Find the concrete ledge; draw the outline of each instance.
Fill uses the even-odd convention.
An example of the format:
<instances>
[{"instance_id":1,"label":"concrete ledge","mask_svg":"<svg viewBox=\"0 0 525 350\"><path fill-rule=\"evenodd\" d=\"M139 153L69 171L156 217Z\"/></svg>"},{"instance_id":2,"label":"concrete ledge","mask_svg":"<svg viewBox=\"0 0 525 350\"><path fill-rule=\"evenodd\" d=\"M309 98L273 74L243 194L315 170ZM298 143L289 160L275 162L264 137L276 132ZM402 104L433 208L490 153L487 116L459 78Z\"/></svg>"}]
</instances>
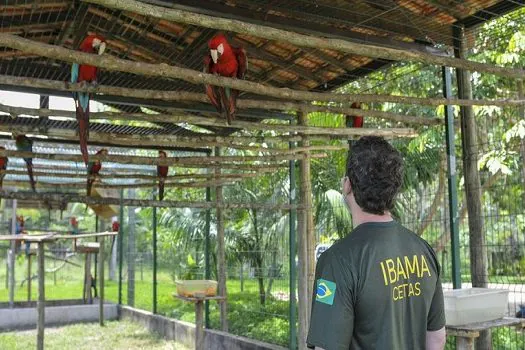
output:
<instances>
[{"instance_id":1,"label":"concrete ledge","mask_svg":"<svg viewBox=\"0 0 525 350\"><path fill-rule=\"evenodd\" d=\"M63 325L75 323L90 322L97 322L99 319L99 308L98 304L84 305L54 306L45 308L45 326L52 326ZM25 329L31 329L36 328L37 316L37 310L34 308L17 308L12 309L0 309L0 331L18 330ZM104 304L104 314L105 320L116 320L118 316L117 304Z\"/></svg>"},{"instance_id":2,"label":"concrete ledge","mask_svg":"<svg viewBox=\"0 0 525 350\"><path fill-rule=\"evenodd\" d=\"M154 332L167 339L172 340L191 348L195 348L195 325L187 322L172 319L145 311L126 306L119 306L119 319L127 319L136 322L147 328L150 332ZM205 348L211 350L285 350L286 348L271 344L258 341L224 332L206 329L205 332Z\"/></svg>"},{"instance_id":3,"label":"concrete ledge","mask_svg":"<svg viewBox=\"0 0 525 350\"><path fill-rule=\"evenodd\" d=\"M80 305L84 305L83 299L65 299L61 300L45 300L45 307L52 306L61 306ZM34 301L14 301L14 308L25 308L29 307L36 308L37 302L33 300ZM9 308L10 307L8 302L0 302L0 309ZM99 299L94 299L97 300Z\"/></svg>"}]
</instances>

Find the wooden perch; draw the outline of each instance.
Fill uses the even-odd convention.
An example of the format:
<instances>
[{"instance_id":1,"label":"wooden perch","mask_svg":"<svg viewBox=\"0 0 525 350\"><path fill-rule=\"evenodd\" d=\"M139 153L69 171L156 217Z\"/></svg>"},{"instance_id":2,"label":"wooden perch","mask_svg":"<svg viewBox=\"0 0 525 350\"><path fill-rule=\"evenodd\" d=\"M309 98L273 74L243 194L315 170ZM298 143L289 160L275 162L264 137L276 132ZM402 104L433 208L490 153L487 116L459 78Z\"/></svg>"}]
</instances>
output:
<instances>
[{"instance_id":1,"label":"wooden perch","mask_svg":"<svg viewBox=\"0 0 525 350\"><path fill-rule=\"evenodd\" d=\"M95 94L111 95L147 99L182 102L190 102L209 103L209 99L203 94L184 91L174 91L126 88L106 85L88 86L82 86L78 83L72 84L66 84L62 81L1 75L0 84L16 86L31 87L73 92L89 92ZM354 101L359 101L363 103L383 103L387 102L414 105L438 106L443 105L472 106L484 106L515 107L525 105L525 99L482 99L470 100L453 98L449 99L441 98L426 98L380 94L346 94L324 93L326 96L331 95L330 100L342 103ZM243 109L257 108L287 111L320 112L334 112L327 106L291 102L287 102L284 106L279 102L270 100L238 99L237 104L238 108ZM339 110L333 113L350 114L356 113L355 109L333 106ZM373 113L368 116L379 116L374 113L381 111L365 111L365 113ZM424 121L432 121L435 119L429 119L414 117ZM413 120L408 122L416 124ZM303 110L305 107L308 111Z\"/></svg>"},{"instance_id":2,"label":"wooden perch","mask_svg":"<svg viewBox=\"0 0 525 350\"><path fill-rule=\"evenodd\" d=\"M377 58L389 60L419 62L441 66L446 66L481 72L490 73L511 78L525 78L525 70L506 68L455 58L435 55L421 52L383 47L367 44L351 42L346 40L312 36L279 29L268 26L245 22L237 20L198 14L186 11L151 5L142 2L131 0L124 1L118 0L82 0L91 3L98 4L105 7L127 11L147 16L149 18L155 18L202 27L254 36L280 42L286 42L301 47L308 47L316 49L328 49L357 55L365 57ZM37 51L29 53L39 54Z\"/></svg>"},{"instance_id":3,"label":"wooden perch","mask_svg":"<svg viewBox=\"0 0 525 350\"><path fill-rule=\"evenodd\" d=\"M228 209L244 209L277 210L287 210L300 208L300 206L287 204L273 203L228 203L184 201L164 201L152 200L122 199L122 205L134 207L161 207L184 208L209 209L217 208ZM90 205L120 205L121 202L119 198L100 198L87 197L82 195L63 193L64 194L50 193L18 192L7 191L5 190L0 190L0 198L36 201L48 201L68 203L82 203Z\"/></svg>"},{"instance_id":4,"label":"wooden perch","mask_svg":"<svg viewBox=\"0 0 525 350\"><path fill-rule=\"evenodd\" d=\"M212 164L221 165L228 162L277 162L309 158L323 158L327 156L323 153L318 153L309 155L301 154L264 156L234 156L208 157L204 156L192 157L170 157L164 158L136 156L114 155L100 156L102 155L90 155L90 161L95 160L99 160L102 162L109 162L125 164L152 165L203 165ZM0 150L0 156L24 158L32 158L52 160L80 162L83 161L81 155L65 154L42 153L8 150Z\"/></svg>"},{"instance_id":5,"label":"wooden perch","mask_svg":"<svg viewBox=\"0 0 525 350\"><path fill-rule=\"evenodd\" d=\"M410 129L383 129L361 128L342 128L310 127L279 124L267 124L234 120L231 126L226 125L224 119L194 116L190 115L181 115L177 113L169 114L124 113L106 112L94 112L90 114L90 120L100 119L111 120L135 120L151 122L174 123L188 123L207 126L228 127L237 127L245 130L258 131L275 131L285 133L299 132L305 134L343 136L347 138L350 136L361 136L393 130L401 135L410 136L415 135L414 131ZM45 117L54 116L58 116L76 119L75 112L70 111L43 109L36 109L21 107L17 107L0 104L0 112L8 113L11 115L28 115ZM441 120L437 119L427 119L412 117L420 121L424 121L435 124Z\"/></svg>"},{"instance_id":6,"label":"wooden perch","mask_svg":"<svg viewBox=\"0 0 525 350\"><path fill-rule=\"evenodd\" d=\"M244 173L223 173L218 177L214 174L177 174L166 177L166 183L169 183L173 180L180 180L185 179L189 180L204 179L239 179L256 177L269 172L275 172L275 169L261 169L256 172ZM110 179L137 179L158 181L159 179L156 175L134 174L105 174L103 168L98 176L101 180ZM77 178L88 179L85 170L83 173L73 172L54 172L53 170L45 172L34 171L34 176L39 177L73 178ZM27 175L27 170L13 170L12 168L7 170L0 170L0 174Z\"/></svg>"},{"instance_id":7,"label":"wooden perch","mask_svg":"<svg viewBox=\"0 0 525 350\"><path fill-rule=\"evenodd\" d=\"M117 146L123 143L139 147L156 146L173 146L197 148L219 146L261 152L272 153L293 154L298 152L292 151L280 151L276 148L246 145L256 143L282 143L302 140L300 135L254 136L219 136L204 134L188 136L166 135L137 135L110 133L93 132L89 135L100 143ZM43 129L39 124L35 125L0 125L0 131L13 133L13 132L37 135L44 135L48 137L65 139L70 140L78 140L78 131L59 128L51 128ZM362 129L362 134L382 136L387 138L396 137L413 137L417 135L413 129L396 128L388 129ZM318 141L335 140L347 140L350 136L338 135L311 135L309 139ZM325 150L333 150L340 149L340 146L328 147ZM313 151L319 146L311 146ZM268 150L274 149L274 152Z\"/></svg>"},{"instance_id":8,"label":"wooden perch","mask_svg":"<svg viewBox=\"0 0 525 350\"><path fill-rule=\"evenodd\" d=\"M231 178L229 179L219 179L207 181L197 181L175 182L165 182L165 188L201 188L231 185L235 184L242 180L242 178ZM113 184L99 183L94 184L94 188L115 189L142 188L154 188L159 184L156 182L145 183ZM45 188L82 189L86 189L86 183L82 182L64 182L56 183L36 181L36 188ZM3 180L3 187L29 188L30 184L28 181L12 180Z\"/></svg>"}]
</instances>

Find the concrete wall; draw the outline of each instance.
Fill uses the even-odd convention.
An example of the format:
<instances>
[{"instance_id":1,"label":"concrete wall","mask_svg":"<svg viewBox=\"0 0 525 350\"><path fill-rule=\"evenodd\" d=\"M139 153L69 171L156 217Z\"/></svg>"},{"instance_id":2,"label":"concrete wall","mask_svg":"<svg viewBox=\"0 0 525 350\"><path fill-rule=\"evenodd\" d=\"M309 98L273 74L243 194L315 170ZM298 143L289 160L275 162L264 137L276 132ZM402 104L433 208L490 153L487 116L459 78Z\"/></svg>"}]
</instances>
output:
<instances>
[{"instance_id":1,"label":"concrete wall","mask_svg":"<svg viewBox=\"0 0 525 350\"><path fill-rule=\"evenodd\" d=\"M119 306L119 318L131 320L140 324L147 328L150 332L154 332L167 339L172 340L185 345L191 348L195 346L195 325L187 322L172 319L145 311L136 309L126 306ZM218 331L205 329L205 347L209 350L285 350L285 348L278 346Z\"/></svg>"},{"instance_id":2,"label":"concrete wall","mask_svg":"<svg viewBox=\"0 0 525 350\"><path fill-rule=\"evenodd\" d=\"M99 308L98 304L90 305L49 306L45 308L45 326L51 326L62 325L85 322L97 322L99 318ZM28 308L0 309L0 331L4 331L36 328L37 316L37 312L36 308ZM117 305L113 304L104 304L104 315L106 320L116 320L118 317Z\"/></svg>"}]
</instances>

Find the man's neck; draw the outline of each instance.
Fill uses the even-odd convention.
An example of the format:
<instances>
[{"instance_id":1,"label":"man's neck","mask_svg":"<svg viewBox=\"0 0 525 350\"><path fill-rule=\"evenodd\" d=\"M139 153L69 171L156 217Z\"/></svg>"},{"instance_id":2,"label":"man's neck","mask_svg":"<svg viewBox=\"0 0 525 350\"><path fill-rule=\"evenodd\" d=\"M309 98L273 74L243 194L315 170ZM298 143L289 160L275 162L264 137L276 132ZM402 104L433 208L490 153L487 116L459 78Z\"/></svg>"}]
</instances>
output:
<instances>
[{"instance_id":1,"label":"man's neck","mask_svg":"<svg viewBox=\"0 0 525 350\"><path fill-rule=\"evenodd\" d=\"M365 212L361 210L357 210L357 212L353 213L352 214L352 218L353 226L356 227L361 224L365 223L374 222L388 222L393 221L393 219L390 213L391 212L385 212L385 214L381 215L372 214Z\"/></svg>"}]
</instances>

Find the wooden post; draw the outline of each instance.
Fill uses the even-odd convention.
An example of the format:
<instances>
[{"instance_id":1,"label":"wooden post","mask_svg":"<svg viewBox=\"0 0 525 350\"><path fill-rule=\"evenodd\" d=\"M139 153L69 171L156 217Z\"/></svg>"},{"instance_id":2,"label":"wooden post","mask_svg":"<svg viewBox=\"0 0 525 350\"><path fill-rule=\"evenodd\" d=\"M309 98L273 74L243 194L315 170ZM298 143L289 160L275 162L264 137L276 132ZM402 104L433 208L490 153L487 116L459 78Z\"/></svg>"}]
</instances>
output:
<instances>
[{"instance_id":1,"label":"wooden post","mask_svg":"<svg viewBox=\"0 0 525 350\"><path fill-rule=\"evenodd\" d=\"M45 285L44 287L45 280L44 257L44 242L38 242L38 295L37 310L38 314L37 331L37 350L44 350L44 340L45 318Z\"/></svg>"},{"instance_id":2,"label":"wooden post","mask_svg":"<svg viewBox=\"0 0 525 350\"><path fill-rule=\"evenodd\" d=\"M225 298L227 297L226 276L225 248L224 225L224 218L223 209L217 206L216 216L217 214L217 254L218 276L218 295ZM225 301L220 304L220 314L221 330L227 333L228 329L227 308L227 302ZM222 204L223 200L223 191L222 186L216 186L216 200L217 204ZM215 147L215 155L220 156L221 151L219 147ZM216 169L215 174L220 176L220 169Z\"/></svg>"},{"instance_id":3,"label":"wooden post","mask_svg":"<svg viewBox=\"0 0 525 350\"><path fill-rule=\"evenodd\" d=\"M100 326L104 326L104 269L104 244L105 240L103 235L99 241L100 246L99 247L99 257L98 262L99 266L98 270L99 288L99 320Z\"/></svg>"},{"instance_id":4,"label":"wooden post","mask_svg":"<svg viewBox=\"0 0 525 350\"><path fill-rule=\"evenodd\" d=\"M460 107L461 121L461 129L463 153L464 178L465 182L466 201L468 212L470 257L470 266L472 282L472 287L481 287L486 288L488 285L488 264L485 238L484 223L482 209L481 186L479 174L478 163L477 133L475 115L472 107L466 106ZM471 75L469 71L457 69L458 91L459 98L472 98L472 90ZM461 58L466 58L467 51L464 28L454 27L454 44L456 57ZM490 331L482 331L476 341L476 348L485 350L492 349Z\"/></svg>"},{"instance_id":5,"label":"wooden post","mask_svg":"<svg viewBox=\"0 0 525 350\"><path fill-rule=\"evenodd\" d=\"M16 284L15 277L15 266L16 250L17 242L12 240L11 244L9 258L9 304L10 308L14 308L14 298L15 282ZM12 203L12 214L11 231L12 235L16 235L16 219L17 201L15 198Z\"/></svg>"},{"instance_id":6,"label":"wooden post","mask_svg":"<svg viewBox=\"0 0 525 350\"><path fill-rule=\"evenodd\" d=\"M135 225L135 207L128 207L128 245L127 264L128 272L127 295L127 301L129 306L134 306L135 296L135 260L136 256ZM132 199L135 195L135 189L131 189L127 192Z\"/></svg>"},{"instance_id":7,"label":"wooden post","mask_svg":"<svg viewBox=\"0 0 525 350\"><path fill-rule=\"evenodd\" d=\"M28 262L27 271L27 276L28 280L27 289L27 299L29 303L31 300L31 290L32 284L31 271L32 265L31 267L32 261L32 254L29 253L27 256L27 264Z\"/></svg>"},{"instance_id":8,"label":"wooden post","mask_svg":"<svg viewBox=\"0 0 525 350\"><path fill-rule=\"evenodd\" d=\"M309 159L303 159L300 163L299 199L302 207L298 212L298 233L297 231L299 270L298 293L299 325L298 329L299 333L299 349L304 349L306 346L306 338L308 330L314 281L315 267L314 253L315 245L315 237L313 233L313 218L311 192L310 163ZM298 119L299 125L307 125L307 116L302 113L298 113ZM303 139L300 146L303 147L310 142L304 134Z\"/></svg>"},{"instance_id":9,"label":"wooden post","mask_svg":"<svg viewBox=\"0 0 525 350\"><path fill-rule=\"evenodd\" d=\"M198 350L204 350L205 348L204 338L203 305L203 299L198 299L195 304L196 320L196 328L195 330L196 334L196 338L195 349ZM225 303L221 303L219 304L223 304Z\"/></svg>"}]
</instances>

